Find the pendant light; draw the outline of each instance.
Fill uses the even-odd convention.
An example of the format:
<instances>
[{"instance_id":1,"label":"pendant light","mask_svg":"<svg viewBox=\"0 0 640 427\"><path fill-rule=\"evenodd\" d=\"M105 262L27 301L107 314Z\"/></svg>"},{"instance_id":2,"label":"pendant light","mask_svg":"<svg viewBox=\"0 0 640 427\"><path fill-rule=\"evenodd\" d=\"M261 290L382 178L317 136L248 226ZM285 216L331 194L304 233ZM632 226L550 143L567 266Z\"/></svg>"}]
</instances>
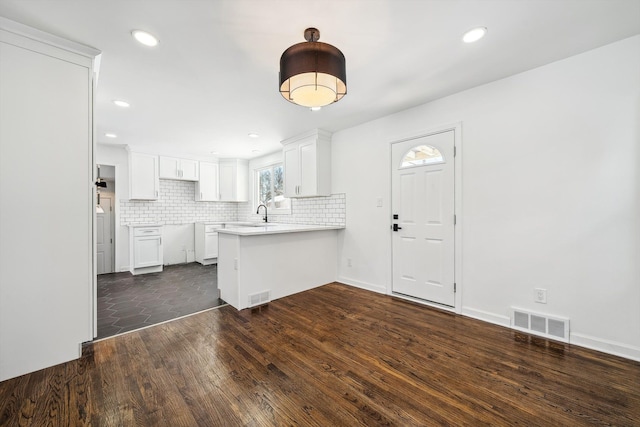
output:
<instances>
[{"instance_id":1,"label":"pendant light","mask_svg":"<svg viewBox=\"0 0 640 427\"><path fill-rule=\"evenodd\" d=\"M306 107L322 107L338 101L347 93L345 57L340 50L333 46L325 43L319 42L320 34L319 30L315 28L307 28L304 33L304 38L308 41L293 45L284 51L280 59L280 73L279 78L280 92L285 99L293 103Z\"/></svg>"}]
</instances>

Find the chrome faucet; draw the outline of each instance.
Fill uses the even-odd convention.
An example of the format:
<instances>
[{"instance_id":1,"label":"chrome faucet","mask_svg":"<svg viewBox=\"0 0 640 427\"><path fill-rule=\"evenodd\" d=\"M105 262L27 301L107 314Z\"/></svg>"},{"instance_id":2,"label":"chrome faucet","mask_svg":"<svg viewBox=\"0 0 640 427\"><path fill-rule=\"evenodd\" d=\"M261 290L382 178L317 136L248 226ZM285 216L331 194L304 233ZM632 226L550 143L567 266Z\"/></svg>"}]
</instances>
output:
<instances>
[{"instance_id":1,"label":"chrome faucet","mask_svg":"<svg viewBox=\"0 0 640 427\"><path fill-rule=\"evenodd\" d=\"M264 204L260 204L257 209L256 214L259 214L260 207L264 207L265 213L265 217L264 215L263 219L266 224L268 222L267 211L267 206Z\"/></svg>"}]
</instances>

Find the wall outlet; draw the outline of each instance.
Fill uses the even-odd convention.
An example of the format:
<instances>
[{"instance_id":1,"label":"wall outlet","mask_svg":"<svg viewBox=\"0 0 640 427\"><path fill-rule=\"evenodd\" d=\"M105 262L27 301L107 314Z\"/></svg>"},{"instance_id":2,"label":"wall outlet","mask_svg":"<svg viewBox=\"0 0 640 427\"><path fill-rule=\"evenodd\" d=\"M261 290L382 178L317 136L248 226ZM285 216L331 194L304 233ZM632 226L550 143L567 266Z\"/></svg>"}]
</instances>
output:
<instances>
[{"instance_id":1,"label":"wall outlet","mask_svg":"<svg viewBox=\"0 0 640 427\"><path fill-rule=\"evenodd\" d=\"M534 302L546 304L547 302L547 290L542 288L534 288Z\"/></svg>"},{"instance_id":2,"label":"wall outlet","mask_svg":"<svg viewBox=\"0 0 640 427\"><path fill-rule=\"evenodd\" d=\"M351 258L347 258L347 265L348 267L352 267L352 260Z\"/></svg>"}]
</instances>

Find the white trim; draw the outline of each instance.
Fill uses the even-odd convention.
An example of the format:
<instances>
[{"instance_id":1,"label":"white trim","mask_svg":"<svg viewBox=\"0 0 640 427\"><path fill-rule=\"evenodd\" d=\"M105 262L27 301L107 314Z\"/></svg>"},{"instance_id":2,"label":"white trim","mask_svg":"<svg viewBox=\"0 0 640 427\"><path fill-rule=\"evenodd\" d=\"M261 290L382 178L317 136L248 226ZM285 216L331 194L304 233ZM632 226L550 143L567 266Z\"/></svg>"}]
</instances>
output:
<instances>
[{"instance_id":1,"label":"white trim","mask_svg":"<svg viewBox=\"0 0 640 427\"><path fill-rule=\"evenodd\" d=\"M387 294L387 290L385 286L371 284L366 282L359 281L341 276L336 279L337 282L345 284L354 287L382 294Z\"/></svg>"},{"instance_id":2,"label":"white trim","mask_svg":"<svg viewBox=\"0 0 640 427\"><path fill-rule=\"evenodd\" d=\"M468 307L463 307L461 314L464 316L472 318L497 325L509 328L511 327L511 321L510 317L496 314L481 310Z\"/></svg>"},{"instance_id":3,"label":"white trim","mask_svg":"<svg viewBox=\"0 0 640 427\"><path fill-rule=\"evenodd\" d=\"M570 333L570 340L572 345L576 345L590 349L640 362L640 348L617 342L577 333Z\"/></svg>"},{"instance_id":4,"label":"white trim","mask_svg":"<svg viewBox=\"0 0 640 427\"><path fill-rule=\"evenodd\" d=\"M101 54L101 51L92 47L68 40L8 19L0 16L0 29L8 32L58 48L84 56L92 59Z\"/></svg>"},{"instance_id":5,"label":"white trim","mask_svg":"<svg viewBox=\"0 0 640 427\"><path fill-rule=\"evenodd\" d=\"M463 217L462 200L463 177L462 172L462 121L455 122L431 127L427 130L420 131L416 131L398 138L391 138L389 144L390 165L389 172L389 182L392 183L392 172L393 168L391 152L393 144L449 131L454 131L454 145L455 149L454 164L454 212L457 222L454 228L454 281L456 284L456 292L454 298L454 307L445 306L415 298L416 302L426 305L454 312L458 314L462 314L462 307L463 273L462 265L463 261L462 254ZM393 251L391 251L390 263L391 279L387 284L386 289L386 294L412 300L411 297L397 295L392 292L393 270ZM390 189L389 200L393 200L393 185L390 185ZM389 218L392 218L392 203L389 203ZM388 244L392 246L392 241L390 238Z\"/></svg>"}]
</instances>

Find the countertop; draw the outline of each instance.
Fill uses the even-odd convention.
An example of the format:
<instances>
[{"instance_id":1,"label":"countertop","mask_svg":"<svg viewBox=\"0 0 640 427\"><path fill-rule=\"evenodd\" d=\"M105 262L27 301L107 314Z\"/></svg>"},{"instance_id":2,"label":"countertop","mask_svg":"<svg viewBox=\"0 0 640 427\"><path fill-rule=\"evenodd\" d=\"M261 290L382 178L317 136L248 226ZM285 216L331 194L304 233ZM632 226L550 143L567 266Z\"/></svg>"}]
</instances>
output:
<instances>
[{"instance_id":1,"label":"countertop","mask_svg":"<svg viewBox=\"0 0 640 427\"><path fill-rule=\"evenodd\" d=\"M248 226L233 226L227 222L229 226L225 226L225 228L217 231L220 233L244 236L249 236L300 232L319 231L344 229L344 226L332 226L312 225L292 224L270 223L258 226L254 225Z\"/></svg>"}]
</instances>

